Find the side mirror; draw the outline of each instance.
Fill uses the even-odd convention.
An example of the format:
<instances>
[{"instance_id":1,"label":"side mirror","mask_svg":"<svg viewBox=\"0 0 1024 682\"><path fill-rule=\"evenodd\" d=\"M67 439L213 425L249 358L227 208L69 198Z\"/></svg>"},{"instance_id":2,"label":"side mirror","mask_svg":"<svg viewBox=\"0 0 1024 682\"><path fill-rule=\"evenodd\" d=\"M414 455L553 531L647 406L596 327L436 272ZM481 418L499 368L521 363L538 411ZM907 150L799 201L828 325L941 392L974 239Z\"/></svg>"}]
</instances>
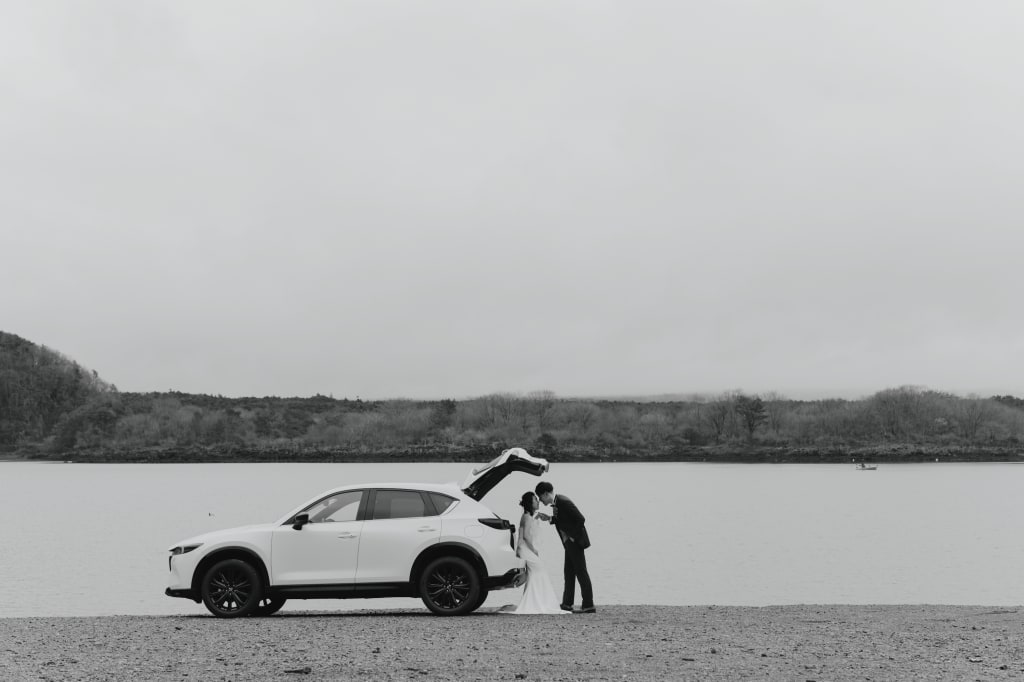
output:
<instances>
[{"instance_id":1,"label":"side mirror","mask_svg":"<svg viewBox=\"0 0 1024 682\"><path fill-rule=\"evenodd\" d=\"M301 530L303 526L309 522L309 514L304 512L296 515L293 520L292 528L296 530Z\"/></svg>"}]
</instances>

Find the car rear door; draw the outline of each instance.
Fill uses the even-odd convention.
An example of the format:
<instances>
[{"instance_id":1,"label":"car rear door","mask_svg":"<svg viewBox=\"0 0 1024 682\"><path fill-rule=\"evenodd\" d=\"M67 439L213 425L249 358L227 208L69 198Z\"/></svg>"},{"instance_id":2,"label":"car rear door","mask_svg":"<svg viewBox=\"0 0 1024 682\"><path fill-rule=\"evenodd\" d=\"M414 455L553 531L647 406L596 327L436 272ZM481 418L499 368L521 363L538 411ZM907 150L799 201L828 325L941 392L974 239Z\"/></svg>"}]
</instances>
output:
<instances>
[{"instance_id":1,"label":"car rear door","mask_svg":"<svg viewBox=\"0 0 1024 682\"><path fill-rule=\"evenodd\" d=\"M440 541L441 521L428 494L418 490L382 488L371 491L361 535L356 580L357 585L385 583L403 583L408 582L413 562L423 549Z\"/></svg>"}]
</instances>

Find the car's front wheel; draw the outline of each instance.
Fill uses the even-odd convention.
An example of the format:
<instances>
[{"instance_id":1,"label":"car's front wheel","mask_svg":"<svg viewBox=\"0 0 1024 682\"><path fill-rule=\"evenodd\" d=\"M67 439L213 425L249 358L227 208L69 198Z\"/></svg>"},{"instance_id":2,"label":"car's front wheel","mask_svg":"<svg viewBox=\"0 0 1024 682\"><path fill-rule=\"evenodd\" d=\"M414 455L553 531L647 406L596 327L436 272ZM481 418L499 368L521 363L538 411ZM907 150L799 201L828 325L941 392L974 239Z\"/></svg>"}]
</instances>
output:
<instances>
[{"instance_id":1,"label":"car's front wheel","mask_svg":"<svg viewBox=\"0 0 1024 682\"><path fill-rule=\"evenodd\" d=\"M283 597L265 597L259 600L259 605L254 611L252 615L258 617L269 616L279 611L288 600Z\"/></svg>"},{"instance_id":2,"label":"car's front wheel","mask_svg":"<svg viewBox=\"0 0 1024 682\"><path fill-rule=\"evenodd\" d=\"M218 562L211 566L202 579L201 588L201 595L204 603L210 612L217 617L226 618L246 616L255 612L260 605L262 594L262 586L260 576L256 569L248 563L240 559L227 559Z\"/></svg>"},{"instance_id":3,"label":"car's front wheel","mask_svg":"<svg viewBox=\"0 0 1024 682\"><path fill-rule=\"evenodd\" d=\"M436 559L427 565L419 580L419 593L426 606L435 614L447 616L465 615L480 606L479 599L482 588L478 573L468 561L459 557L450 556Z\"/></svg>"}]
</instances>

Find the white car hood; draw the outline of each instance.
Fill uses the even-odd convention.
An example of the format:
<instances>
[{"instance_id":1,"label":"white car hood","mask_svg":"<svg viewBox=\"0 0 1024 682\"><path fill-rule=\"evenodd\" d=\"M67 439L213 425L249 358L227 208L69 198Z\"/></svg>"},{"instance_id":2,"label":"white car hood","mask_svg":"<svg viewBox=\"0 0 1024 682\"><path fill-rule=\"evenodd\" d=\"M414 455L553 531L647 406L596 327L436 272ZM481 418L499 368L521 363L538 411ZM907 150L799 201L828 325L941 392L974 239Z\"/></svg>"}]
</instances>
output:
<instances>
[{"instance_id":1,"label":"white car hood","mask_svg":"<svg viewBox=\"0 0 1024 682\"><path fill-rule=\"evenodd\" d=\"M175 547L200 544L212 544L223 539L236 539L240 534L257 530L269 530L277 526L275 524L255 524L244 526L236 527L209 532L188 538L177 543L168 549L170 551Z\"/></svg>"}]
</instances>

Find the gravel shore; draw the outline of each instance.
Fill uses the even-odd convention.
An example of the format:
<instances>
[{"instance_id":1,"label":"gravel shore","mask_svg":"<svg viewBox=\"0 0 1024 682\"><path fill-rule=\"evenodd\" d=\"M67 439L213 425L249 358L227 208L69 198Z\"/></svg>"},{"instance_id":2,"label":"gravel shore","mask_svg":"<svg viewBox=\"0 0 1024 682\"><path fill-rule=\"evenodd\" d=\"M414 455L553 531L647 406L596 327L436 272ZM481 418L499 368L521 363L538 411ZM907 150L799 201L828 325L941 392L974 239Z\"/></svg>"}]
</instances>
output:
<instances>
[{"instance_id":1,"label":"gravel shore","mask_svg":"<svg viewBox=\"0 0 1024 682\"><path fill-rule=\"evenodd\" d=\"M303 612L301 602L272 617L222 620L205 615L74 618L0 618L0 679L7 680L431 680L916 680L999 680L1024 678L1024 614L1019 607L949 606L849 606L707 607L609 606L592 615L514 616L486 609L465 618L438 618L421 611Z\"/></svg>"}]
</instances>

